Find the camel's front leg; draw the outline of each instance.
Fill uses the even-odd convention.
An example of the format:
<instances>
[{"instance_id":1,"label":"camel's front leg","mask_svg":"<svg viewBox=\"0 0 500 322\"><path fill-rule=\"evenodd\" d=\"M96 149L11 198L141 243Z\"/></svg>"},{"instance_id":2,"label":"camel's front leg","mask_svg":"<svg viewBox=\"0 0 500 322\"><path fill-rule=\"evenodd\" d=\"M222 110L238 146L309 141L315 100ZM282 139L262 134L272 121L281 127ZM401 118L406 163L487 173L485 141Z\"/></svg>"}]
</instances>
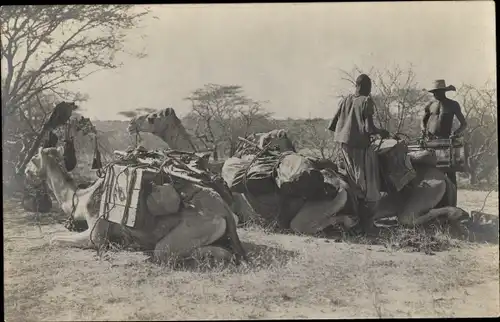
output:
<instances>
[{"instance_id":1,"label":"camel's front leg","mask_svg":"<svg viewBox=\"0 0 500 322\"><path fill-rule=\"evenodd\" d=\"M172 256L185 257L190 256L193 250L201 247L210 245L222 237L226 230L226 220L222 217L215 217L201 215L190 209L185 209L182 213L183 217L181 223L172 230L156 244L155 251L155 258L161 261L165 260Z\"/></svg>"},{"instance_id":2,"label":"camel's front leg","mask_svg":"<svg viewBox=\"0 0 500 322\"><path fill-rule=\"evenodd\" d=\"M332 200L313 201L307 202L293 219L290 224L290 228L295 232L307 234L314 234L321 231L333 223L335 223L338 218L335 218L334 222L332 222L332 217L343 209L347 203L348 199L347 190L340 188L336 197ZM346 223L350 224L350 220ZM345 219L343 216L342 221Z\"/></svg>"},{"instance_id":3,"label":"camel's front leg","mask_svg":"<svg viewBox=\"0 0 500 322\"><path fill-rule=\"evenodd\" d=\"M82 248L98 248L105 243L108 238L109 228L110 223L103 219L94 220L88 221L89 228L83 232L79 233L74 233L55 235L51 240L51 245L55 245L71 247Z\"/></svg>"},{"instance_id":4,"label":"camel's front leg","mask_svg":"<svg viewBox=\"0 0 500 322\"><path fill-rule=\"evenodd\" d=\"M463 210L459 208L453 207L442 207L444 208L431 209L429 212L414 219L413 224L416 225L421 225L429 222L439 217L443 217L447 219L452 222L456 222L461 219L468 217L467 213Z\"/></svg>"},{"instance_id":5,"label":"camel's front leg","mask_svg":"<svg viewBox=\"0 0 500 322\"><path fill-rule=\"evenodd\" d=\"M83 248L93 248L93 245L90 240L91 230L90 228L85 231L80 233L60 234L56 235L51 239L50 244L53 245L70 247Z\"/></svg>"}]
</instances>

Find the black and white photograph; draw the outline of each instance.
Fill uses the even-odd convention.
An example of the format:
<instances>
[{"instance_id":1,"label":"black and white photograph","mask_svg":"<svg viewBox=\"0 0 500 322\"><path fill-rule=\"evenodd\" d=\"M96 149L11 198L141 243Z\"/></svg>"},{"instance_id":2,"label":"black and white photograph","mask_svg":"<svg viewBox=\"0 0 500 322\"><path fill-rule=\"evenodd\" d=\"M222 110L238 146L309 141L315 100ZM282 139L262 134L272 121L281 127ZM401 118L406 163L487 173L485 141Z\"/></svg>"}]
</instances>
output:
<instances>
[{"instance_id":1,"label":"black and white photograph","mask_svg":"<svg viewBox=\"0 0 500 322\"><path fill-rule=\"evenodd\" d=\"M500 313L497 75L495 1L397 1L387 2L211 3L0 5L3 214L4 321L142 321L498 317Z\"/></svg>"}]
</instances>

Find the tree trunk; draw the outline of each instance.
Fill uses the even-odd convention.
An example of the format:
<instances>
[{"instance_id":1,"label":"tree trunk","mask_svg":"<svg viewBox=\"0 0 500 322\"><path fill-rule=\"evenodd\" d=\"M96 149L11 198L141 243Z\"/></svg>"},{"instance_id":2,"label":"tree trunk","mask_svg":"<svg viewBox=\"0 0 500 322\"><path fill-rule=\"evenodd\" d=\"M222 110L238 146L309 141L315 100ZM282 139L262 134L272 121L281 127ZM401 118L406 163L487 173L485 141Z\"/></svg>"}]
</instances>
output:
<instances>
[{"instance_id":1,"label":"tree trunk","mask_svg":"<svg viewBox=\"0 0 500 322\"><path fill-rule=\"evenodd\" d=\"M214 161L218 161L218 156L217 147L214 147L213 150L213 157Z\"/></svg>"},{"instance_id":2,"label":"tree trunk","mask_svg":"<svg viewBox=\"0 0 500 322\"><path fill-rule=\"evenodd\" d=\"M237 147L234 141L232 141L231 143L230 141L230 146L229 157L230 157L234 156Z\"/></svg>"},{"instance_id":3,"label":"tree trunk","mask_svg":"<svg viewBox=\"0 0 500 322\"><path fill-rule=\"evenodd\" d=\"M478 179L477 174L475 169L470 171L469 184L472 185L476 185L478 183Z\"/></svg>"}]
</instances>

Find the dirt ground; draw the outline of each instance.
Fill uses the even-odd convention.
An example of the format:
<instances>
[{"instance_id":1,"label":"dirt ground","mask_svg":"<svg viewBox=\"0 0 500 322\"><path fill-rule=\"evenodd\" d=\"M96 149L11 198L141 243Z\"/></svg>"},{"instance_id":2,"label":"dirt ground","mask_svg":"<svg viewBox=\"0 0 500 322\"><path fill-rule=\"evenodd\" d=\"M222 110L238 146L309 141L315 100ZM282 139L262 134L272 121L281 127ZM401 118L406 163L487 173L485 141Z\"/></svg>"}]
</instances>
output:
<instances>
[{"instance_id":1,"label":"dirt ground","mask_svg":"<svg viewBox=\"0 0 500 322\"><path fill-rule=\"evenodd\" d=\"M252 259L252 264L235 267L218 268L211 271L179 270L150 263L143 254L124 252L108 252L99 258L94 251L54 248L47 245L51 235L65 230L56 216L46 215L39 219L9 204L4 204L4 255L5 321L62 320L175 320L198 319L333 318L382 317L446 317L499 316L499 245L460 243L460 247L429 255L419 252L411 252L375 245L366 245L347 242L335 242L322 238L269 234L257 228L239 230L240 236ZM478 191L459 191L459 205L466 210L480 210L487 193ZM489 197L484 211L498 215L498 192L493 192Z\"/></svg>"}]
</instances>

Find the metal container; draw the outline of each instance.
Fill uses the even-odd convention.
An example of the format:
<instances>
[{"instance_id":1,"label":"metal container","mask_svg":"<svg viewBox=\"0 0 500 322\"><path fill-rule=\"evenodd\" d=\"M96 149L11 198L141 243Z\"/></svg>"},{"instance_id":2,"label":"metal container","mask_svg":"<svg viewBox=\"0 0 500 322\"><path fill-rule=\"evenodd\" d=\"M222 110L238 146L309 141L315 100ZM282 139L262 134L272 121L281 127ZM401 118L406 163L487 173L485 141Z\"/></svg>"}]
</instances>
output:
<instances>
[{"instance_id":1,"label":"metal container","mask_svg":"<svg viewBox=\"0 0 500 322\"><path fill-rule=\"evenodd\" d=\"M413 145L409 146L409 151L414 151L428 149L432 150L435 152L437 159L437 167L443 171L466 172L467 166L466 167L467 153L463 140L463 138L456 138L452 139L433 139L425 141L418 145Z\"/></svg>"}]
</instances>

